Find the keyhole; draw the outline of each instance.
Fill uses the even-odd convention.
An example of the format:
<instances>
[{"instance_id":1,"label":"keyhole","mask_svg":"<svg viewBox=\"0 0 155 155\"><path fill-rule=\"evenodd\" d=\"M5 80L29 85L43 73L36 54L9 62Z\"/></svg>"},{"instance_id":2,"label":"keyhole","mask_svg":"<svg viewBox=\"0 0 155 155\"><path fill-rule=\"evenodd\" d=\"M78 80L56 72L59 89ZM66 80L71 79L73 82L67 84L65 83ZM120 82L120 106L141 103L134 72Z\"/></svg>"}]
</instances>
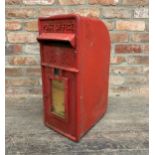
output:
<instances>
[{"instance_id":1,"label":"keyhole","mask_svg":"<svg viewBox=\"0 0 155 155\"><path fill-rule=\"evenodd\" d=\"M56 68L54 68L54 76L59 76L60 74L60 70Z\"/></svg>"}]
</instances>

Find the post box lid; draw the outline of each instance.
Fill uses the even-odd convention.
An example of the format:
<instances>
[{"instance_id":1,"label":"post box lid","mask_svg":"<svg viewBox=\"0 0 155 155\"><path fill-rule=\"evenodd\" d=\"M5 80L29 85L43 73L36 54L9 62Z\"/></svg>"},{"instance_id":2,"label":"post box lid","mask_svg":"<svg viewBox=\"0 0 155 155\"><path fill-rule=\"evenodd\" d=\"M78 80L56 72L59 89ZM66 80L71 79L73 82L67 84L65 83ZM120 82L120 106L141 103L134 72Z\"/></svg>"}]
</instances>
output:
<instances>
[{"instance_id":1,"label":"post box lid","mask_svg":"<svg viewBox=\"0 0 155 155\"><path fill-rule=\"evenodd\" d=\"M75 34L70 33L64 34L66 33L43 33L41 34L37 37L38 42L39 41L44 40L48 40L61 41L65 41L70 42L71 46L75 47Z\"/></svg>"}]
</instances>

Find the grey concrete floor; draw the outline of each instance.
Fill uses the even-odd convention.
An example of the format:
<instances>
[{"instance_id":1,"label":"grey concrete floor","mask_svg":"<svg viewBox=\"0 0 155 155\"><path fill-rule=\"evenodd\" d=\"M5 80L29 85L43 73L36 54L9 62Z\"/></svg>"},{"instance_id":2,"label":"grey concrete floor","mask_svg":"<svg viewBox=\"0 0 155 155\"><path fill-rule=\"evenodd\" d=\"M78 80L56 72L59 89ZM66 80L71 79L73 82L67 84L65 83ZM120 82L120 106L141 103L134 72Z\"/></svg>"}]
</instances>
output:
<instances>
[{"instance_id":1,"label":"grey concrete floor","mask_svg":"<svg viewBox=\"0 0 155 155\"><path fill-rule=\"evenodd\" d=\"M108 110L105 116L83 137L79 143L75 143L71 141L50 129L44 126L42 119L42 99L37 97L21 98L14 98L6 97L6 155L48 155L52 154L63 155L88 155L86 154L95 155L148 155L149 140L148 133L148 99L143 97L113 97L109 99L109 105Z\"/></svg>"}]
</instances>

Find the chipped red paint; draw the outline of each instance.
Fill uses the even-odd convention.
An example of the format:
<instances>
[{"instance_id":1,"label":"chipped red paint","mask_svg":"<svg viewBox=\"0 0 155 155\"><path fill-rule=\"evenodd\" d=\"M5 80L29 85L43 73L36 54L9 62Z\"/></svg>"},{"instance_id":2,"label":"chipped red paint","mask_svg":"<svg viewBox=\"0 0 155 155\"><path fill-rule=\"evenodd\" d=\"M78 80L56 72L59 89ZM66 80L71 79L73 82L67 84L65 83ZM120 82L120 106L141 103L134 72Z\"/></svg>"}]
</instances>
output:
<instances>
[{"instance_id":1,"label":"chipped red paint","mask_svg":"<svg viewBox=\"0 0 155 155\"><path fill-rule=\"evenodd\" d=\"M61 15L49 17L39 18L39 37L37 38L40 44L41 63L42 71L43 90L44 108L44 121L47 126L75 141L79 141L82 136L103 116L107 109L108 97L109 64L110 58L110 39L108 31L104 23L97 19L85 17L80 16L71 14L72 15ZM63 80L65 84L65 118L60 118L54 115L51 111L52 106L51 95L52 94L50 86L52 81L55 77L54 72L54 68L59 69L60 72L58 76L59 80Z\"/></svg>"}]
</instances>

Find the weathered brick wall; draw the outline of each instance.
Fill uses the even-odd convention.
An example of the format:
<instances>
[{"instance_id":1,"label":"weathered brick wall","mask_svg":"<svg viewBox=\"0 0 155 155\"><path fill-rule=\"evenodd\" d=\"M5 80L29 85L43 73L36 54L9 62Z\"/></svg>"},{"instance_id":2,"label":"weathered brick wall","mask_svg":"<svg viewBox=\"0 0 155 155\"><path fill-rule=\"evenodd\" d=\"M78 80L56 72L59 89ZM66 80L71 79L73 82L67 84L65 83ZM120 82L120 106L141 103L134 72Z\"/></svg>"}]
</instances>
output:
<instances>
[{"instance_id":1,"label":"weathered brick wall","mask_svg":"<svg viewBox=\"0 0 155 155\"><path fill-rule=\"evenodd\" d=\"M30 95L34 94L39 95L41 94L41 84L39 48L36 40L37 32L37 20L38 16L47 16L59 14L76 13L85 16L97 17L103 20L106 24L110 32L112 44L111 56L110 79L110 95L148 95L148 19L148 0L6 0L6 95Z\"/></svg>"}]
</instances>

